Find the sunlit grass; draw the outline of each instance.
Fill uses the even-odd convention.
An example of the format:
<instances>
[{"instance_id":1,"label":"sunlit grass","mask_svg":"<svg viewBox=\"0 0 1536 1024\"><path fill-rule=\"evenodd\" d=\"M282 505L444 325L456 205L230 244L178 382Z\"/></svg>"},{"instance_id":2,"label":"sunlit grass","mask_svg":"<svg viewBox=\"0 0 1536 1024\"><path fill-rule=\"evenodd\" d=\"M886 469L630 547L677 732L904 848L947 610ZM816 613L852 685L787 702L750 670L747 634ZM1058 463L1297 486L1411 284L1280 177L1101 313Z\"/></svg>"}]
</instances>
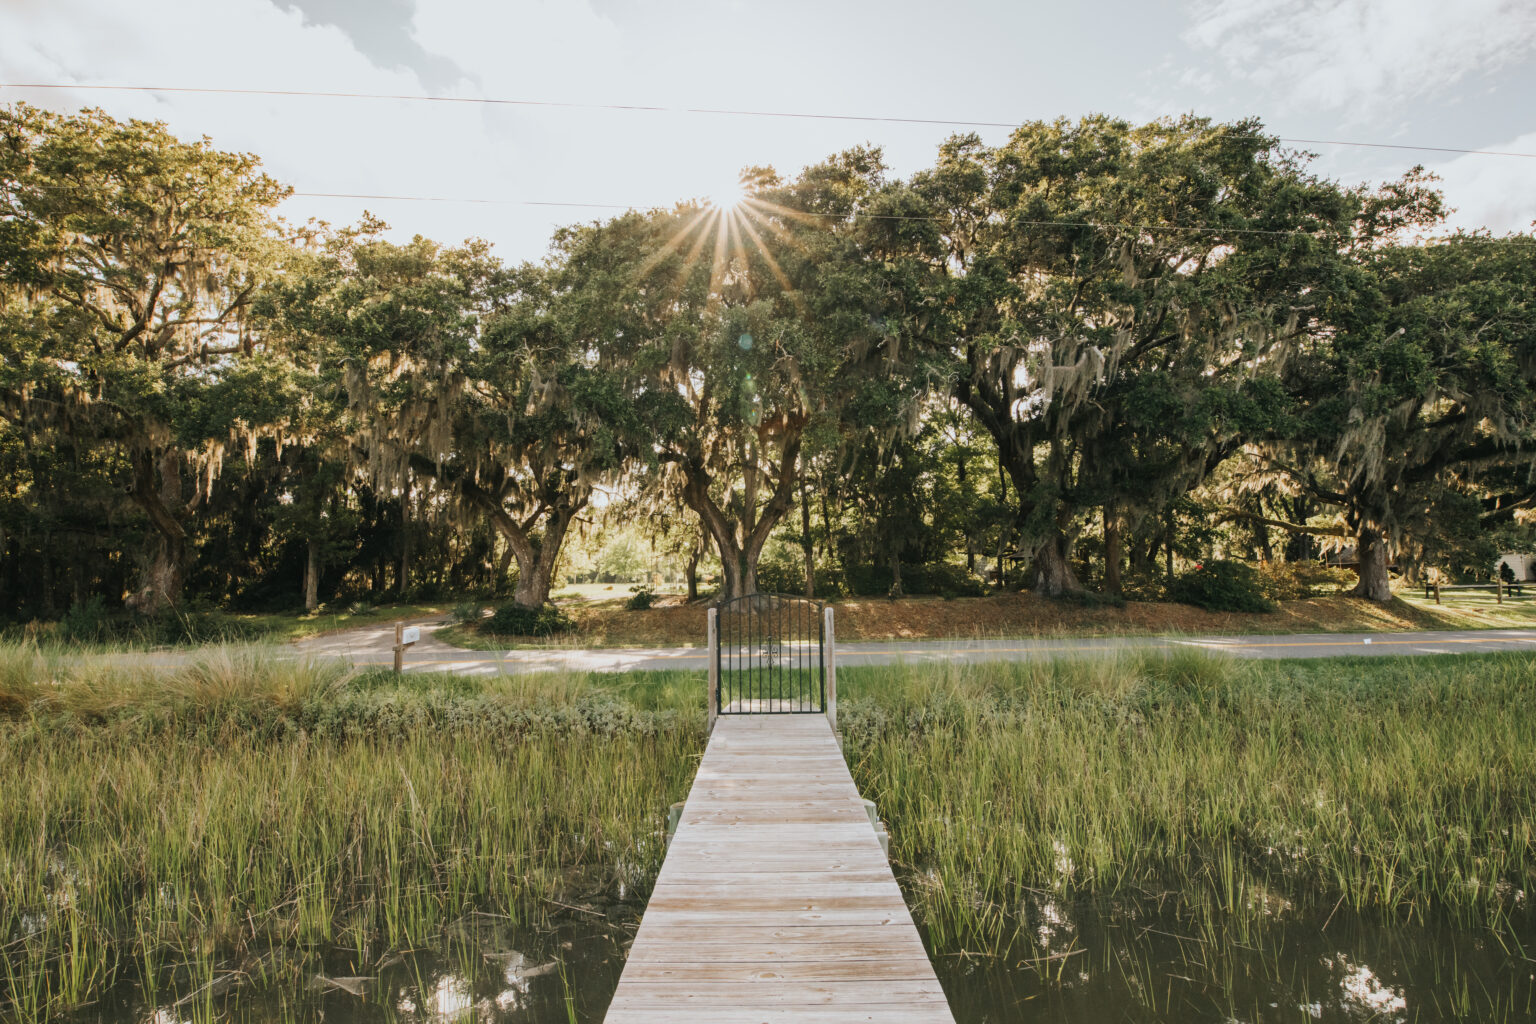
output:
<instances>
[{"instance_id":1,"label":"sunlit grass","mask_svg":"<svg viewBox=\"0 0 1536 1024\"><path fill-rule=\"evenodd\" d=\"M65 667L33 648L0 648L0 694L10 717L0 721L0 939L0 1018L40 1022L91 1001L126 978L178 1000L220 975L271 969L270 950L297 950L280 974L284 985L301 982L306 953L341 944L367 959L429 943L467 912L485 909L515 923L538 923L561 901L597 892L645 895L660 865L666 808L685 794L702 746L703 709L677 710L665 685L636 684L622 701L573 675L482 680L350 672L331 663L278 662L230 651L165 674L113 670L107 661ZM217 1019L217 1002L205 994L202 1019Z\"/></svg>"},{"instance_id":2,"label":"sunlit grass","mask_svg":"<svg viewBox=\"0 0 1536 1024\"><path fill-rule=\"evenodd\" d=\"M352 670L229 647L159 671L17 644L0 648L0 1019L49 1020L131 978L165 1005L239 969L273 992L297 991L318 948L352 948L361 962L431 942L473 909L536 925L555 906L597 891L645 894L660 864L665 808L685 794L703 744L703 673L543 674L484 678ZM1518 655L1240 662L1186 651L1016 663L842 669L840 719L853 776L892 828L894 866L936 955L1009 953L1047 975L1063 965L1038 935L1042 907L1090 902L1108 915L1120 899L1182 906L1192 950L1268 946L1275 917L1453 923L1514 944L1529 933L1536 866L1536 662ZM218 1020L221 1003L204 991L187 1016Z\"/></svg>"},{"instance_id":3,"label":"sunlit grass","mask_svg":"<svg viewBox=\"0 0 1536 1024\"><path fill-rule=\"evenodd\" d=\"M1279 904L1299 910L1336 906L1398 922L1445 916L1463 926L1498 928L1512 920L1528 921L1536 860L1536 664L1521 655L1251 663L1190 654L1130 654L1073 661L921 667L843 674L840 717L855 778L892 826L893 856L937 948L1002 951L1014 945L1027 903L1042 891L1068 899L1162 892L1204 904L1235 924L1258 921Z\"/></svg>"}]
</instances>

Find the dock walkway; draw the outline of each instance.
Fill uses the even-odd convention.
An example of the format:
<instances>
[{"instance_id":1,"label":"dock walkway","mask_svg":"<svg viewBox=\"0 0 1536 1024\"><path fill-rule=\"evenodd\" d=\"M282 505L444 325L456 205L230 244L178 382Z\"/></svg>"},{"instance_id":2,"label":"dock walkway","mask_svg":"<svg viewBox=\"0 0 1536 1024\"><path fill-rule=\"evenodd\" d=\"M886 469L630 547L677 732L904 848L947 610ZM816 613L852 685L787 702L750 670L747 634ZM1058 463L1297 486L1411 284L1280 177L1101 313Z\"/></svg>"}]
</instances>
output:
<instances>
[{"instance_id":1,"label":"dock walkway","mask_svg":"<svg viewBox=\"0 0 1536 1024\"><path fill-rule=\"evenodd\" d=\"M607 1024L659 1024L677 1022L744 1024L888 1022L892 1024L954 1024L947 1002L830 727L823 715L722 715L716 723L605 1020Z\"/></svg>"}]
</instances>

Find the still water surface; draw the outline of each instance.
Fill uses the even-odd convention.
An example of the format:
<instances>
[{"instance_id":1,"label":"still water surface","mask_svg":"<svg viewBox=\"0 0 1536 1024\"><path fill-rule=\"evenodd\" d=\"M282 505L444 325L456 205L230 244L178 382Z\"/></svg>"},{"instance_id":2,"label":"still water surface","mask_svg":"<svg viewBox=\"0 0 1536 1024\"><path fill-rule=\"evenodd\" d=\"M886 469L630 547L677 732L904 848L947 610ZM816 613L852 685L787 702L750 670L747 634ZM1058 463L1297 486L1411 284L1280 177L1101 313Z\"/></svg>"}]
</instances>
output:
<instances>
[{"instance_id":1,"label":"still water surface","mask_svg":"<svg viewBox=\"0 0 1536 1024\"><path fill-rule=\"evenodd\" d=\"M1341 910L1324 919L1287 916L1239 927L1153 899L1067 904L1042 895L1020 917L1023 953L1005 958L939 954L934 960L958 1024L1002 1024L1006 1022L1211 1022L1215 1024L1401 1024L1448 1021L1536 1022L1536 929L1530 921L1497 934L1419 923L1389 926L1358 921ZM212 980L165 978L154 1001L135 983L74 1017L75 1024L189 1024L218 1020L256 1024L422 1022L546 1024L599 1023L616 986L640 913L634 904L597 902L535 933L490 915L475 915L455 925L437 948L362 957L356 950L273 954L242 972L218 972Z\"/></svg>"}]
</instances>

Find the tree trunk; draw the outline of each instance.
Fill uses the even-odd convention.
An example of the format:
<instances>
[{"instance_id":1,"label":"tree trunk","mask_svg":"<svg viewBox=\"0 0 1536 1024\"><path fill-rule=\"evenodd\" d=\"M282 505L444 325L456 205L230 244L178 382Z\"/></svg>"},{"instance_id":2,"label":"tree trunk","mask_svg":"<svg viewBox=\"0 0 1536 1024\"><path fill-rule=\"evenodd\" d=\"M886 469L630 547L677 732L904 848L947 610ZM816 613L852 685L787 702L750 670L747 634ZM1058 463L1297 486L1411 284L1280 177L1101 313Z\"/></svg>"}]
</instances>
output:
<instances>
[{"instance_id":1,"label":"tree trunk","mask_svg":"<svg viewBox=\"0 0 1536 1024\"><path fill-rule=\"evenodd\" d=\"M176 604L180 599L185 577L186 534L173 510L180 507L180 461L178 452L168 449L157 458L149 451L136 452L132 457L134 481L131 497L146 513L157 536L151 557L138 591L129 601L129 606L142 613L154 613Z\"/></svg>"},{"instance_id":2,"label":"tree trunk","mask_svg":"<svg viewBox=\"0 0 1536 1024\"><path fill-rule=\"evenodd\" d=\"M890 565L892 573L892 583L888 595L892 599L903 597L904 593L901 572L900 548L893 546L890 556Z\"/></svg>"},{"instance_id":3,"label":"tree trunk","mask_svg":"<svg viewBox=\"0 0 1536 1024\"><path fill-rule=\"evenodd\" d=\"M1048 537L1035 554L1033 567L1034 575L1034 592L1043 596L1059 597L1065 594L1081 592L1082 588L1072 572L1068 556L1068 541L1058 529Z\"/></svg>"},{"instance_id":4,"label":"tree trunk","mask_svg":"<svg viewBox=\"0 0 1536 1024\"><path fill-rule=\"evenodd\" d=\"M408 475L400 499L401 533L400 556L398 580L398 593L402 601L406 598L409 584L411 549L410 513L411 485Z\"/></svg>"},{"instance_id":5,"label":"tree trunk","mask_svg":"<svg viewBox=\"0 0 1536 1024\"><path fill-rule=\"evenodd\" d=\"M801 532L801 542L805 566L805 598L815 599L815 563L810 521L810 511L805 479L802 479L800 488Z\"/></svg>"},{"instance_id":6,"label":"tree trunk","mask_svg":"<svg viewBox=\"0 0 1536 1024\"><path fill-rule=\"evenodd\" d=\"M1105 567L1104 588L1106 593L1115 596L1121 595L1123 590L1121 573L1122 545L1121 525L1112 504L1107 504L1104 508Z\"/></svg>"},{"instance_id":7,"label":"tree trunk","mask_svg":"<svg viewBox=\"0 0 1536 1024\"><path fill-rule=\"evenodd\" d=\"M721 587L716 597L716 602L720 603L744 596L749 592L744 589L744 577L741 553L733 538L727 538L723 541L716 535L716 545L722 567ZM753 578L754 587L752 592L755 592L755 572Z\"/></svg>"},{"instance_id":8,"label":"tree trunk","mask_svg":"<svg viewBox=\"0 0 1536 1024\"><path fill-rule=\"evenodd\" d=\"M687 602L692 603L698 599L698 576L697 569L700 557L699 543L695 543L690 552L685 575L687 587Z\"/></svg>"},{"instance_id":9,"label":"tree trunk","mask_svg":"<svg viewBox=\"0 0 1536 1024\"><path fill-rule=\"evenodd\" d=\"M533 557L525 559L522 549L518 548L519 580L514 593L514 603L524 608L539 608L548 602L553 573L557 565L562 545L570 524L586 502L582 501L573 506L557 505L550 509L536 551L528 551Z\"/></svg>"},{"instance_id":10,"label":"tree trunk","mask_svg":"<svg viewBox=\"0 0 1536 1024\"><path fill-rule=\"evenodd\" d=\"M797 465L801 439L795 436L785 441L781 456L778 477L771 497L758 516L755 509L756 469L749 472L747 482L754 497L744 505L743 519L739 525L728 518L709 495L712 478L701 462L684 464L685 485L682 492L685 504L697 514L704 528L715 543L722 564L723 584L719 600L726 601L758 592L756 572L762 549L772 531L790 510L798 474ZM738 525L743 540L738 540Z\"/></svg>"},{"instance_id":11,"label":"tree trunk","mask_svg":"<svg viewBox=\"0 0 1536 1024\"><path fill-rule=\"evenodd\" d=\"M496 571L496 575L493 585L495 591L500 593L505 585L513 558L514 550L510 542L506 542Z\"/></svg>"},{"instance_id":12,"label":"tree trunk","mask_svg":"<svg viewBox=\"0 0 1536 1024\"><path fill-rule=\"evenodd\" d=\"M318 606L319 560L319 545L317 540L310 538L307 544L307 553L304 577L304 604L306 612L314 613Z\"/></svg>"},{"instance_id":13,"label":"tree trunk","mask_svg":"<svg viewBox=\"0 0 1536 1024\"><path fill-rule=\"evenodd\" d=\"M1389 558L1385 536L1371 528L1360 528L1357 532L1357 569L1360 579L1350 595L1388 604L1393 598L1388 581L1388 568Z\"/></svg>"},{"instance_id":14,"label":"tree trunk","mask_svg":"<svg viewBox=\"0 0 1536 1024\"><path fill-rule=\"evenodd\" d=\"M1171 583L1174 578L1174 535L1175 531L1173 515L1170 511L1166 518L1166 531L1165 535L1166 549L1166 568L1167 578Z\"/></svg>"}]
</instances>

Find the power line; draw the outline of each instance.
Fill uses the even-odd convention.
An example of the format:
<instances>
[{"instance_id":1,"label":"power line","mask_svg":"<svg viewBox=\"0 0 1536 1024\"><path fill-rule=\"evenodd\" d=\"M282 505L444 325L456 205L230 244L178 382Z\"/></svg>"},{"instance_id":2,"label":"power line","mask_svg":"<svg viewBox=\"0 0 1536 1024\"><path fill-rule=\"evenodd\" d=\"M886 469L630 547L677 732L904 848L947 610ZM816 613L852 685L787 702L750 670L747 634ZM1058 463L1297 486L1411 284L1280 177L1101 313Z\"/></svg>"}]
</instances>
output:
<instances>
[{"instance_id":1,"label":"power line","mask_svg":"<svg viewBox=\"0 0 1536 1024\"><path fill-rule=\"evenodd\" d=\"M513 205L543 207L631 210L642 208L637 204L628 204L589 202L528 200L443 196L418 196L395 194L376 194L295 191L290 193L290 197L352 199L435 203L457 203L487 205Z\"/></svg>"},{"instance_id":2,"label":"power line","mask_svg":"<svg viewBox=\"0 0 1536 1024\"><path fill-rule=\"evenodd\" d=\"M384 193L321 192L295 190L289 193L289 198L349 199L370 201L534 207L636 211L663 208L659 205L473 197L430 196ZM1047 228L1088 228L1102 230L1199 233L1213 235L1249 235L1283 237L1316 237L1316 230L1247 228L1238 226L1184 225L1151 222L1127 223L1108 221L1017 219L1008 218L1007 223L1013 226ZM766 212L787 214L792 217L914 222L948 223L950 219L941 216L884 214L856 211L847 214L825 213L779 208ZM49 191L73 191L86 185L29 185L26 187ZM1489 238L1484 241L1536 244L1536 240L1517 237L1511 239ZM749 197L744 202L745 206L761 205Z\"/></svg>"},{"instance_id":3,"label":"power line","mask_svg":"<svg viewBox=\"0 0 1536 1024\"><path fill-rule=\"evenodd\" d=\"M1316 237L1316 232L1303 229L1269 229L1145 223L1011 219L1006 222L1015 226L1053 228L1085 228L1156 232L1160 231L1201 233L1215 235L1250 235L1292 237ZM294 191L290 196L308 198L339 198L364 200L548 207L641 210L641 206L609 203L542 201L465 197L316 192ZM852 219L867 220L948 223L947 218L937 216L880 214L856 211L846 216ZM791 216L841 219L845 215L791 210ZM1491 239L1487 241L1511 241L1517 244L1533 244L1532 239ZM749 198L744 202L750 206L753 201Z\"/></svg>"},{"instance_id":4,"label":"power line","mask_svg":"<svg viewBox=\"0 0 1536 1024\"><path fill-rule=\"evenodd\" d=\"M1018 128L1018 123L1008 122L810 112L620 104L418 94L403 94L283 89L251 89L199 87L36 83L0 83L0 88L150 92L188 94L378 100L548 108L749 117L758 118L815 120L984 128ZM1322 145L1536 159L1536 153L1459 148L1442 146L1279 137L1278 142L1297 145Z\"/></svg>"}]
</instances>

